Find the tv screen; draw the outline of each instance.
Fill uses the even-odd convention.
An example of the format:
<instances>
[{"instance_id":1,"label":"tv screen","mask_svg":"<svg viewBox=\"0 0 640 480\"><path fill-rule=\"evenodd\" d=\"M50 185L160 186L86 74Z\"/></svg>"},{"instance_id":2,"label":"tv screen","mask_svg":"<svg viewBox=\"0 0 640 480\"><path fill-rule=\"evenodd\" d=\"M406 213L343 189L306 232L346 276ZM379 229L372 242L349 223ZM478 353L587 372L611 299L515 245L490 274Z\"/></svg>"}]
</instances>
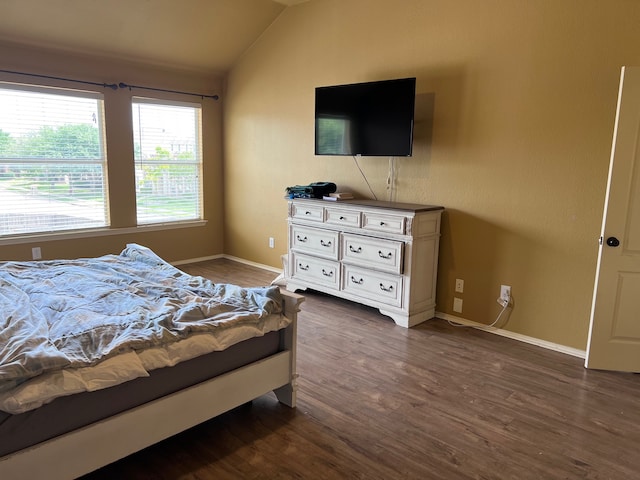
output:
<instances>
[{"instance_id":1,"label":"tv screen","mask_svg":"<svg viewBox=\"0 0 640 480\"><path fill-rule=\"evenodd\" d=\"M416 78L399 79L323 87L317 87L315 93L315 155L411 156L412 152Z\"/></svg>"}]
</instances>

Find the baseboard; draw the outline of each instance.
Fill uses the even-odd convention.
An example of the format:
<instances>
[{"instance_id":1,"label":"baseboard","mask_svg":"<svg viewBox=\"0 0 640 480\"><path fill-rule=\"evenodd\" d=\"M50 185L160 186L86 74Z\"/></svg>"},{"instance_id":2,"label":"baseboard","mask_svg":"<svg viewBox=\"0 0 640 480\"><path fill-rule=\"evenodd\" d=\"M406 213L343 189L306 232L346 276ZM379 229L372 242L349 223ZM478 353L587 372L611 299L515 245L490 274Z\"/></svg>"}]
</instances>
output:
<instances>
[{"instance_id":1,"label":"baseboard","mask_svg":"<svg viewBox=\"0 0 640 480\"><path fill-rule=\"evenodd\" d=\"M259 268L273 272L279 274L284 271L275 267L250 261L240 258L228 255L221 256L226 259L234 261L247 265Z\"/></svg>"},{"instance_id":2,"label":"baseboard","mask_svg":"<svg viewBox=\"0 0 640 480\"><path fill-rule=\"evenodd\" d=\"M221 258L226 259L247 265L259 268L279 274L283 272L283 270L271 266L250 261L237 257L229 255L223 254L218 254L210 256L188 259L171 262L172 265L176 266L212 260L219 259Z\"/></svg>"},{"instance_id":3,"label":"baseboard","mask_svg":"<svg viewBox=\"0 0 640 480\"><path fill-rule=\"evenodd\" d=\"M551 350L583 359L586 357L586 350L581 350L528 336L502 329L486 325L441 312L436 312L436 317L445 320L460 324L505 337Z\"/></svg>"},{"instance_id":4,"label":"baseboard","mask_svg":"<svg viewBox=\"0 0 640 480\"><path fill-rule=\"evenodd\" d=\"M214 255L210 256L194 258L170 262L171 264L175 266L187 264L200 262L218 259L223 258L225 258L225 255L221 254L217 254L219 255Z\"/></svg>"}]
</instances>

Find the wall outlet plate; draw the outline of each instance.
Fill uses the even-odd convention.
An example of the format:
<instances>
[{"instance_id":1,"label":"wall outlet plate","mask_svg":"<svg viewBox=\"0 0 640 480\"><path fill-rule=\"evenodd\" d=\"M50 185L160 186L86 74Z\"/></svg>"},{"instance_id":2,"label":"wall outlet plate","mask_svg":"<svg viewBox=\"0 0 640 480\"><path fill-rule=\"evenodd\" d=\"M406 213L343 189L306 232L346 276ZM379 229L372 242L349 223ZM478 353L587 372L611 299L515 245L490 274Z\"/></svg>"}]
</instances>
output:
<instances>
[{"instance_id":1,"label":"wall outlet plate","mask_svg":"<svg viewBox=\"0 0 640 480\"><path fill-rule=\"evenodd\" d=\"M462 309L463 301L461 298L454 297L453 306L453 311L457 313L462 313Z\"/></svg>"},{"instance_id":2,"label":"wall outlet plate","mask_svg":"<svg viewBox=\"0 0 640 480\"><path fill-rule=\"evenodd\" d=\"M501 285L500 297L501 299L509 301L511 297L511 286L505 285Z\"/></svg>"},{"instance_id":3,"label":"wall outlet plate","mask_svg":"<svg viewBox=\"0 0 640 480\"><path fill-rule=\"evenodd\" d=\"M511 286L505 285L501 285L500 297L497 300L498 304L499 304L504 308L505 308L509 306L511 302Z\"/></svg>"},{"instance_id":4,"label":"wall outlet plate","mask_svg":"<svg viewBox=\"0 0 640 480\"><path fill-rule=\"evenodd\" d=\"M464 289L464 280L462 279L456 279L455 284L455 292L458 293L463 293Z\"/></svg>"}]
</instances>

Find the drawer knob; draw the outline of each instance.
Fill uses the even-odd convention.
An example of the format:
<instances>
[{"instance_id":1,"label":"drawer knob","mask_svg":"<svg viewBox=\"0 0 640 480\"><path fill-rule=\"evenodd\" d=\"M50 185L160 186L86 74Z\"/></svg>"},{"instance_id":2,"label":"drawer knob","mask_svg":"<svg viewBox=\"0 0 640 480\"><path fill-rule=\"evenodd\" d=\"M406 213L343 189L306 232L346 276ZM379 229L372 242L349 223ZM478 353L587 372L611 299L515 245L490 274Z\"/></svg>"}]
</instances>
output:
<instances>
[{"instance_id":1,"label":"drawer knob","mask_svg":"<svg viewBox=\"0 0 640 480\"><path fill-rule=\"evenodd\" d=\"M361 253L362 251L362 247L358 247L356 250L351 244L349 247L349 250L354 253Z\"/></svg>"},{"instance_id":2,"label":"drawer knob","mask_svg":"<svg viewBox=\"0 0 640 480\"><path fill-rule=\"evenodd\" d=\"M380 224L380 226L384 226L385 224L385 222L381 221Z\"/></svg>"},{"instance_id":3,"label":"drawer knob","mask_svg":"<svg viewBox=\"0 0 640 480\"><path fill-rule=\"evenodd\" d=\"M311 212L309 211L305 211L305 215L311 215Z\"/></svg>"},{"instance_id":4,"label":"drawer knob","mask_svg":"<svg viewBox=\"0 0 640 480\"><path fill-rule=\"evenodd\" d=\"M332 277L334 274L334 272L332 271L327 272L325 269L322 269L322 274L327 277Z\"/></svg>"},{"instance_id":5,"label":"drawer knob","mask_svg":"<svg viewBox=\"0 0 640 480\"><path fill-rule=\"evenodd\" d=\"M344 220L347 218L343 216L340 216L339 218L340 220Z\"/></svg>"},{"instance_id":6,"label":"drawer knob","mask_svg":"<svg viewBox=\"0 0 640 480\"><path fill-rule=\"evenodd\" d=\"M296 238L299 242L303 243L307 242L308 238L305 236L306 237L301 237L298 235L297 234Z\"/></svg>"},{"instance_id":7,"label":"drawer knob","mask_svg":"<svg viewBox=\"0 0 640 480\"><path fill-rule=\"evenodd\" d=\"M299 262L298 267L299 269L305 271L309 270L309 265L306 265L306 266L300 263Z\"/></svg>"},{"instance_id":8,"label":"drawer knob","mask_svg":"<svg viewBox=\"0 0 640 480\"><path fill-rule=\"evenodd\" d=\"M331 247L332 243L331 241L325 242L325 241L321 239L320 242L323 247Z\"/></svg>"},{"instance_id":9,"label":"drawer knob","mask_svg":"<svg viewBox=\"0 0 640 480\"><path fill-rule=\"evenodd\" d=\"M387 292L391 292L393 291L393 287L391 284L389 287L385 287L381 282L379 285L381 290Z\"/></svg>"},{"instance_id":10,"label":"drawer knob","mask_svg":"<svg viewBox=\"0 0 640 480\"><path fill-rule=\"evenodd\" d=\"M392 252L390 252L386 255L381 251L379 251L379 257L385 259L391 259L392 257Z\"/></svg>"},{"instance_id":11,"label":"drawer knob","mask_svg":"<svg viewBox=\"0 0 640 480\"><path fill-rule=\"evenodd\" d=\"M351 276L351 282L357 284L362 284L364 280L361 277L358 281L354 276Z\"/></svg>"}]
</instances>

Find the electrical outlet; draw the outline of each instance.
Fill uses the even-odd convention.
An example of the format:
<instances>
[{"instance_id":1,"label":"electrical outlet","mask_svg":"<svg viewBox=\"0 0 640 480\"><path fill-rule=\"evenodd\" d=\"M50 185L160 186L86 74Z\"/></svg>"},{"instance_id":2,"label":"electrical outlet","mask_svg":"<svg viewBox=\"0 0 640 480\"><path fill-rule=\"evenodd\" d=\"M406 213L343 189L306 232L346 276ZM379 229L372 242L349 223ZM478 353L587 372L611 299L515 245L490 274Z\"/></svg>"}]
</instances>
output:
<instances>
[{"instance_id":1,"label":"electrical outlet","mask_svg":"<svg viewBox=\"0 0 640 480\"><path fill-rule=\"evenodd\" d=\"M455 284L455 292L459 293L463 293L464 289L464 280L462 279L456 279Z\"/></svg>"},{"instance_id":2,"label":"electrical outlet","mask_svg":"<svg viewBox=\"0 0 640 480\"><path fill-rule=\"evenodd\" d=\"M511 286L505 285L501 285L500 297L506 300L510 300L511 296Z\"/></svg>"},{"instance_id":3,"label":"electrical outlet","mask_svg":"<svg viewBox=\"0 0 640 480\"><path fill-rule=\"evenodd\" d=\"M453 311L458 313L462 313L462 309L463 301L461 298L454 297L453 306Z\"/></svg>"},{"instance_id":4,"label":"electrical outlet","mask_svg":"<svg viewBox=\"0 0 640 480\"><path fill-rule=\"evenodd\" d=\"M269 248L275 248L275 241L274 237L269 237Z\"/></svg>"},{"instance_id":5,"label":"electrical outlet","mask_svg":"<svg viewBox=\"0 0 640 480\"><path fill-rule=\"evenodd\" d=\"M506 307L511 301L511 286L505 285L501 285L500 296L498 299L498 303L504 307Z\"/></svg>"},{"instance_id":6,"label":"electrical outlet","mask_svg":"<svg viewBox=\"0 0 640 480\"><path fill-rule=\"evenodd\" d=\"M38 260L42 258L41 247L33 247L32 250L32 259L34 260Z\"/></svg>"}]
</instances>

